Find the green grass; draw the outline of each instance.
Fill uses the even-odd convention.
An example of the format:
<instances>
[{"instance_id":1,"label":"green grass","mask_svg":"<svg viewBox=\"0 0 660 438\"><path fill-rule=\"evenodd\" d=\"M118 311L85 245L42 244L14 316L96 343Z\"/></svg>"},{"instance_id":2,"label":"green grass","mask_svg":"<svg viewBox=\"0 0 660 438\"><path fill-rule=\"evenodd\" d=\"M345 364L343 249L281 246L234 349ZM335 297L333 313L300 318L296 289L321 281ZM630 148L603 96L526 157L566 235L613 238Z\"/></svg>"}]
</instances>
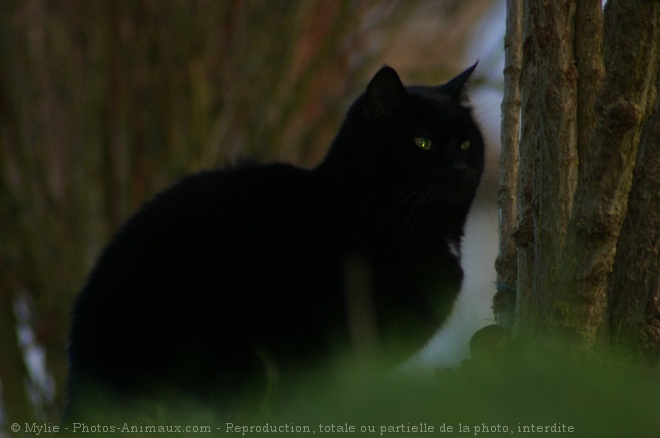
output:
<instances>
[{"instance_id":1,"label":"green grass","mask_svg":"<svg viewBox=\"0 0 660 438\"><path fill-rule=\"evenodd\" d=\"M460 368L433 373L391 373L386 376L371 374L368 368L345 367L333 377L323 374L301 378L296 388L275 398L268 409L249 414L235 412L223 413L191 406L173 411L156 410L139 421L113 421L115 432L107 436L154 436L149 426L157 432L159 427L184 425L206 428L206 432L201 431L187 433L183 426L178 436L297 436L310 435L413 436L502 436L538 434L565 435L581 437L660 437L660 374L657 369L651 369L614 357L580 360L553 353L526 350L497 359L480 363L469 362Z\"/></svg>"}]
</instances>

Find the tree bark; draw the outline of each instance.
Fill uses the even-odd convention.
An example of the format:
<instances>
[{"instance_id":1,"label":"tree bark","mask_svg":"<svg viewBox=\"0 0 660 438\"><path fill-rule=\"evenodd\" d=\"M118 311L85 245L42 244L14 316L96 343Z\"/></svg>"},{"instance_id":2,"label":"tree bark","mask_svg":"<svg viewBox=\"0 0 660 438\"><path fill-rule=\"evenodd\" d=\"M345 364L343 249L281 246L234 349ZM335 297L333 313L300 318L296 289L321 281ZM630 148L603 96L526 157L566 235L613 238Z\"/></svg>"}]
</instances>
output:
<instances>
[{"instance_id":1,"label":"tree bark","mask_svg":"<svg viewBox=\"0 0 660 438\"><path fill-rule=\"evenodd\" d=\"M497 262L499 285L509 285L516 266L506 256L511 253L510 201L517 193L515 242L517 246L516 309L514 325L518 332L540 330L575 342L582 349L590 350L600 335L606 335L609 328L646 350L658 355L660 340L660 245L659 142L658 113L655 90L660 58L660 2L610 0L603 14L600 0L567 1L524 2L522 39L521 122L517 187L511 196L511 175L515 161L507 155L513 151L518 120L513 115L512 93L508 89L503 105L503 150L500 186L501 239L500 255ZM515 22L507 22L511 36L516 32ZM645 126L655 102L655 114ZM508 71L507 86L515 81ZM632 193L633 170L636 162L635 180ZM507 49L516 45L507 40ZM619 255L614 265L618 242Z\"/></svg>"},{"instance_id":2,"label":"tree bark","mask_svg":"<svg viewBox=\"0 0 660 438\"><path fill-rule=\"evenodd\" d=\"M523 276L532 276L518 285L518 295L520 302L521 327L531 328L539 324L543 325L558 288L559 270L566 231L571 211L577 176L577 138L576 134L577 72L575 67L573 45L567 43L573 40L573 19L575 12L575 1L537 1L525 3L523 54L525 77L521 86L526 103L523 108L523 131L520 148L527 151L527 164L532 155L530 174L525 175L524 191L532 191L522 195L528 199L522 211L521 233L531 228L534 234L526 237L525 252L533 251L533 263L529 259L523 262Z\"/></svg>"},{"instance_id":3,"label":"tree bark","mask_svg":"<svg viewBox=\"0 0 660 438\"><path fill-rule=\"evenodd\" d=\"M628 212L624 221L618 243L613 275L609 286L610 326L615 344L626 347L643 354L645 358L653 360L660 358L660 280L658 274L660 270L660 99L657 92L660 87L660 74L656 80L656 96L654 112L643 129L633 176L632 187L628 200Z\"/></svg>"},{"instance_id":4,"label":"tree bark","mask_svg":"<svg viewBox=\"0 0 660 438\"><path fill-rule=\"evenodd\" d=\"M594 107L595 100L605 74L602 55L603 22L602 5L602 0L581 0L577 2L574 22L575 36L575 61L578 72L577 94L578 92L577 127L589 127L594 125L596 118ZM589 129L578 129L577 136L578 161L579 173L583 173L586 151L590 142Z\"/></svg>"},{"instance_id":5,"label":"tree bark","mask_svg":"<svg viewBox=\"0 0 660 438\"><path fill-rule=\"evenodd\" d=\"M554 302L550 303L551 328L588 349L593 345L605 321L607 276L612 270L617 240L627 209L627 198L631 185L633 170L642 127L650 112L659 56L658 45L660 34L660 2L610 0L605 11L604 55L607 73L595 102L597 117L595 125L580 127L589 131L590 142L584 153L583 171L580 175L574 203L575 207L569 224L562 266L562 282Z\"/></svg>"},{"instance_id":6,"label":"tree bark","mask_svg":"<svg viewBox=\"0 0 660 438\"><path fill-rule=\"evenodd\" d=\"M522 0L507 0L506 26L505 43L504 94L502 105L502 119L500 165L500 174L498 194L499 214L499 254L496 261L497 277L497 292L493 302L493 306L496 322L503 327L512 328L514 320L515 302L515 294L517 279L517 251L514 235L516 227L518 179L518 156L521 98L520 83L522 68Z\"/></svg>"}]
</instances>

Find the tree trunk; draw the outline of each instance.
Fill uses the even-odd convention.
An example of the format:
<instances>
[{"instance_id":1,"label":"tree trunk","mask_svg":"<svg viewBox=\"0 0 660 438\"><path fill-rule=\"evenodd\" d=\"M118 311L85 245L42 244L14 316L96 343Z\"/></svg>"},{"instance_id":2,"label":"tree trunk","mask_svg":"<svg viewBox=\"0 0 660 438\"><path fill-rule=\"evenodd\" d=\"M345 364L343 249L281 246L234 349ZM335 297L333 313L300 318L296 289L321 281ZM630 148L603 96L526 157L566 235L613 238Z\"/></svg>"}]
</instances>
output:
<instances>
[{"instance_id":1,"label":"tree trunk","mask_svg":"<svg viewBox=\"0 0 660 438\"><path fill-rule=\"evenodd\" d=\"M515 329L519 331L540 331L574 341L577 346L589 350L600 335L608 336L610 322L615 333L624 333L647 350L656 352L660 336L658 231L660 223L658 208L658 140L657 113L645 124L656 101L655 89L660 57L660 2L609 0L603 15L600 0L568 1L524 2L523 38L516 44L506 44L507 56L513 58L515 50L523 49L521 126L517 194L517 225L515 233L511 233L507 206L501 199L502 239L500 257L497 264L498 282L510 281L512 269L517 269ZM514 158L503 154L501 172L511 172L515 165ZM505 113L503 117L503 133L513 132L516 121ZM517 267L512 258L504 258L513 241L517 246ZM641 155L637 161L633 191L630 195L631 210L626 218L638 147ZM513 150L515 140L503 136L503 151ZM508 193L507 178L503 175L501 193ZM515 12L516 1L507 2L510 14ZM507 85L513 86L515 78L507 75ZM615 265L617 242L620 254Z\"/></svg>"},{"instance_id":2,"label":"tree trunk","mask_svg":"<svg viewBox=\"0 0 660 438\"><path fill-rule=\"evenodd\" d=\"M610 317L610 328L616 344L631 347L648 358L660 358L660 267L660 99L656 93L656 99L654 112L645 125L640 142L631 190L628 200L628 213L624 222L618 242L614 274L611 280L609 289ZM660 86L660 74L656 82L656 91Z\"/></svg>"},{"instance_id":3,"label":"tree trunk","mask_svg":"<svg viewBox=\"0 0 660 438\"><path fill-rule=\"evenodd\" d=\"M507 0L507 9L505 43L504 93L502 105L502 120L499 187L498 192L499 218L500 218L499 253L496 263L497 275L497 292L493 305L496 322L504 327L510 328L514 325L515 293L517 281L517 251L513 236L516 226L518 175L518 153L521 99L520 88L520 80L522 68L522 47L519 43L522 38L522 0Z\"/></svg>"},{"instance_id":4,"label":"tree trunk","mask_svg":"<svg viewBox=\"0 0 660 438\"><path fill-rule=\"evenodd\" d=\"M592 345L599 330L605 329L607 296L606 292L607 276L612 270L616 245L622 224L627 212L627 200L642 127L650 113L659 57L658 49L660 33L660 3L645 1L609 1L605 13L604 62L607 72L595 102L596 118L595 125L580 127L589 132L590 143L584 152L583 172L579 176L578 187L575 197L575 206L568 229L568 235L562 267L562 283L553 308L561 310L561 314L555 314L551 325L587 347Z\"/></svg>"},{"instance_id":5,"label":"tree trunk","mask_svg":"<svg viewBox=\"0 0 660 438\"><path fill-rule=\"evenodd\" d=\"M573 19L575 12L575 2L548 1L544 2L526 2L524 11L523 70L522 92L524 97L523 101L521 150L525 152L527 169L524 173L523 187L529 192L523 195L525 203L522 210L525 222L531 222L530 235L526 236L526 252L533 251L533 262L526 257L527 272L521 274L525 278L519 285L520 310L518 323L528 327L544 323L558 287L559 269L565 236L571 210L577 177L577 140L576 117L577 95L577 73L574 60L573 46L566 43L573 39Z\"/></svg>"}]
</instances>

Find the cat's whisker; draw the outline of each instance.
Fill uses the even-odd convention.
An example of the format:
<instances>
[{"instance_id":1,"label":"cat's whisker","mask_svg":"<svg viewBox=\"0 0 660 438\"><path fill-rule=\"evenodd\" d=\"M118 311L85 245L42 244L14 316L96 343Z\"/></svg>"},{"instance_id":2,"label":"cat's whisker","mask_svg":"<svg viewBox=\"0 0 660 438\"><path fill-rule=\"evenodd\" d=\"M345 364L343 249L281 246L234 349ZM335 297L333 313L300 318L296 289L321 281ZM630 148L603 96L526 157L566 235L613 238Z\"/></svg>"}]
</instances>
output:
<instances>
[{"instance_id":1,"label":"cat's whisker","mask_svg":"<svg viewBox=\"0 0 660 438\"><path fill-rule=\"evenodd\" d=\"M413 203L411 207L407 212L405 218L403 222L405 232L405 236L403 240L403 245L406 246L409 240L416 223L418 219L421 201L426 191L426 188L422 188L421 190L415 192L418 194L414 198Z\"/></svg>"},{"instance_id":2,"label":"cat's whisker","mask_svg":"<svg viewBox=\"0 0 660 438\"><path fill-rule=\"evenodd\" d=\"M379 224L379 227L381 227L408 203L412 199L422 191L424 190L424 187L420 187L418 186L407 196L393 209L383 218Z\"/></svg>"},{"instance_id":3,"label":"cat's whisker","mask_svg":"<svg viewBox=\"0 0 660 438\"><path fill-rule=\"evenodd\" d=\"M432 195L434 188L433 186L425 186L416 198L414 203L408 215L411 219L407 228L406 236L404 242L404 247L408 244L414 230L418 224L420 218L425 216L424 211L428 200Z\"/></svg>"},{"instance_id":4,"label":"cat's whisker","mask_svg":"<svg viewBox=\"0 0 660 438\"><path fill-rule=\"evenodd\" d=\"M487 202L493 203L494 207L497 207L496 199L490 196L486 195L480 190L478 190L475 200L478 204L488 216L494 228L497 229L498 227L498 222L491 213L492 208L489 208ZM486 198L486 200L483 199Z\"/></svg>"}]
</instances>

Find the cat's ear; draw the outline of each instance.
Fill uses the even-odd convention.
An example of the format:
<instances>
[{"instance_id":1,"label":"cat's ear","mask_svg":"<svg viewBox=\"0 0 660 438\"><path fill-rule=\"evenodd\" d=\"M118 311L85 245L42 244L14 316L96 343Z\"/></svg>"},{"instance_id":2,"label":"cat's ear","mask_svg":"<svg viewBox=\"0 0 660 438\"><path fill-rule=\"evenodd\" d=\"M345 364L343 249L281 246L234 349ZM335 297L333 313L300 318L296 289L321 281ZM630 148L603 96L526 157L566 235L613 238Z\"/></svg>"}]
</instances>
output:
<instances>
[{"instance_id":1,"label":"cat's ear","mask_svg":"<svg viewBox=\"0 0 660 438\"><path fill-rule=\"evenodd\" d=\"M470 77L477 66L478 60L476 63L457 76L452 79L445 84L438 87L442 92L450 96L459 102L463 102L467 100L467 97L465 91L465 86Z\"/></svg>"},{"instance_id":2,"label":"cat's ear","mask_svg":"<svg viewBox=\"0 0 660 438\"><path fill-rule=\"evenodd\" d=\"M407 92L404 86L395 70L388 66L384 66L377 72L368 85L365 95L364 102L364 108L366 116L371 120L381 119L391 114L402 105L407 96Z\"/></svg>"}]
</instances>

